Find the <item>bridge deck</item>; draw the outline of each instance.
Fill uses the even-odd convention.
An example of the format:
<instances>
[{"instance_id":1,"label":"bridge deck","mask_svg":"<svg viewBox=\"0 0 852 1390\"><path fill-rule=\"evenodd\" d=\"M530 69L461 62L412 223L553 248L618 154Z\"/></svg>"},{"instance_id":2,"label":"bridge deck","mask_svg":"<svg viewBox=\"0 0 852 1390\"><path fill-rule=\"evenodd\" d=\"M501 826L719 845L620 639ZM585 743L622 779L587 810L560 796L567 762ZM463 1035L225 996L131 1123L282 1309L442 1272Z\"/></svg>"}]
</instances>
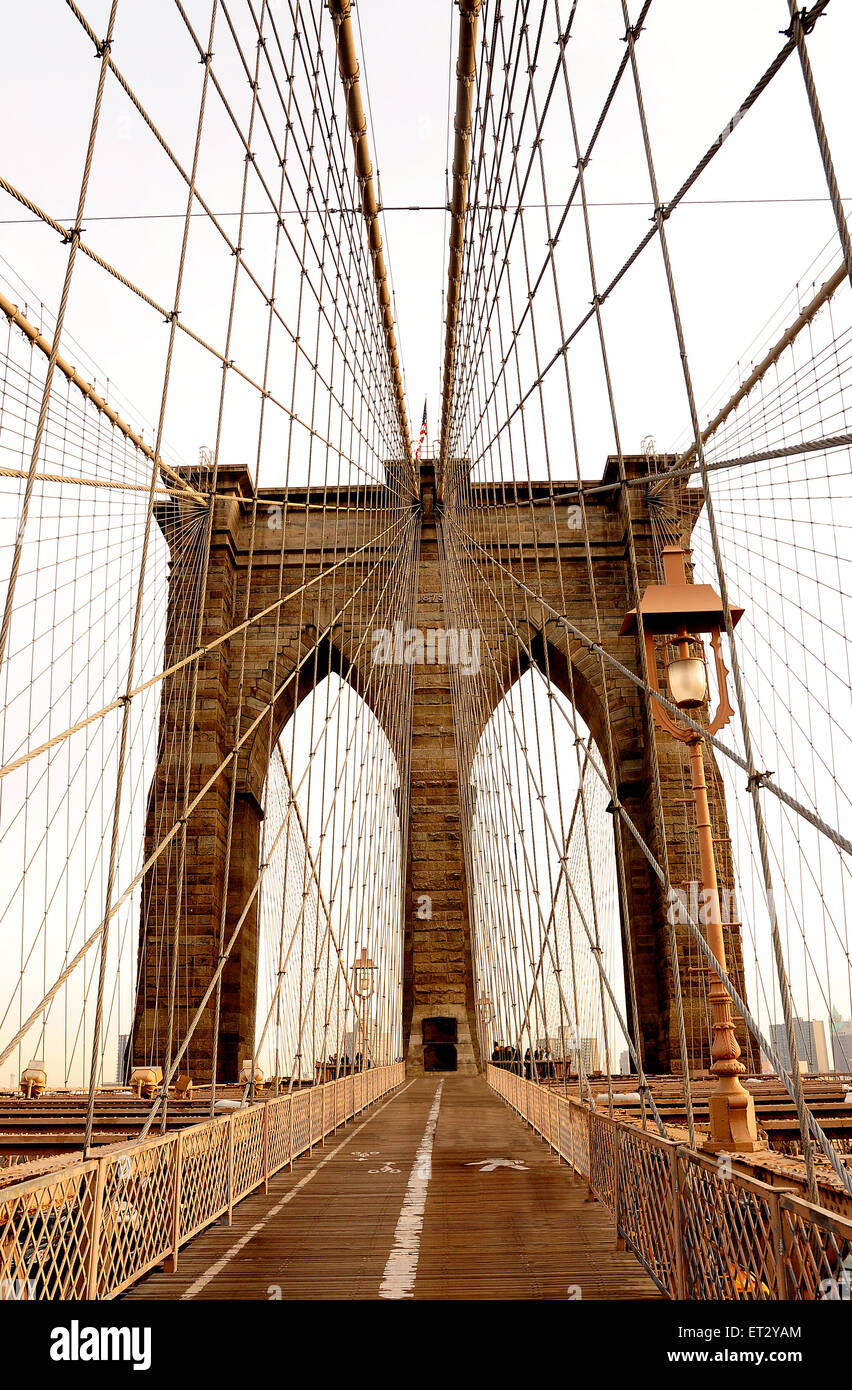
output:
<instances>
[{"instance_id":1,"label":"bridge deck","mask_svg":"<svg viewBox=\"0 0 852 1390\"><path fill-rule=\"evenodd\" d=\"M660 1293L630 1252L618 1252L612 1218L604 1208L587 1200L587 1185L573 1176L489 1089L483 1079L451 1076L413 1080L363 1120L355 1121L270 1184L269 1195L250 1196L235 1209L232 1226L218 1225L183 1248L175 1274L155 1272L126 1295L136 1299L337 1299L412 1298L427 1299L563 1299L580 1295L583 1299L657 1299ZM489 1159L511 1160L524 1166L483 1169L476 1164Z\"/></svg>"}]
</instances>

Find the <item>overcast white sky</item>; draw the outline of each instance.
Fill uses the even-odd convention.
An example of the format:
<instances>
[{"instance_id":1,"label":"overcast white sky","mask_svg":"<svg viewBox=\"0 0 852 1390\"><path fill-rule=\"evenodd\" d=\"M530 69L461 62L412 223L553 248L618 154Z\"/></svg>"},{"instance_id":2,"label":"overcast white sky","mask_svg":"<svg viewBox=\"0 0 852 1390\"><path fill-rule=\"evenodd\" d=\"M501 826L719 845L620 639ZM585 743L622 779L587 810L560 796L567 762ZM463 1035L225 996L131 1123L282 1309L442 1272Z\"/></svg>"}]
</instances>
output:
<instances>
[{"instance_id":1,"label":"overcast white sky","mask_svg":"<svg viewBox=\"0 0 852 1390\"><path fill-rule=\"evenodd\" d=\"M835 262L834 225L797 59L793 56L667 225L698 401L709 416L767 339L767 326L781 303L809 297L811 281ZM380 184L412 433L416 440L424 396L428 397L430 438L437 436L443 341L448 115L455 101L456 12L449 0L359 0L356 35L369 104L369 134ZM638 49L661 195L670 198L777 52L789 17L785 0L743 0L726 6L699 0L655 0ZM0 31L8 61L0 90L1 174L62 223L73 221L97 72L91 44L62 0L23 4L0 2ZM121 89L109 81L84 220L86 241L162 304L171 305L185 196L184 186ZM664 450L683 442L688 419L658 249L652 245L606 307L605 318L624 449L637 452L647 434ZM159 406L168 329L159 316L85 259L79 257L68 307L63 351L102 387L149 440ZM119 0L113 58L187 168L191 160L201 69L171 0ZM647 228L651 207L631 84L624 82L586 175L600 282L605 284ZM68 250L13 199L0 191L0 286L51 331ZM579 0L568 56L582 144L587 139L623 51L620 0ZM165 427L165 457L190 462L215 436L220 377L219 364L179 335ZM842 192L852 196L848 56L852 49L852 3L834 0L808 41ZM219 347L223 341L233 260L199 217L193 221L182 311L185 320ZM208 202L235 235L242 177L242 155L219 104L212 98L197 182ZM581 471L599 476L613 440L596 358L582 335L571 355L581 414ZM222 462L254 464L257 400L237 383L230 385L222 439ZM588 273L578 208L564 239L559 281L569 322L589 305ZM249 301L240 301L231 356L259 376L264 318ZM574 151L559 127L545 132L550 197L557 208L574 178ZM248 116L249 89L221 22L214 46L216 70L242 120ZM244 237L246 259L268 271L272 249L270 218L249 218ZM286 470L285 433L268 424L260 481L281 484ZM541 217L529 210L530 262L539 265L545 250ZM83 11L96 33L104 31L109 0L84 0ZM185 6L199 34L206 34L211 0L193 0ZM334 43L328 14L315 2L329 51ZM272 0L276 19L289 31L286 0ZM574 466L567 449L552 471L570 477ZM298 276L281 284L282 305L295 295ZM141 520L134 513L127 534L137 543ZM567 434L567 417L555 414L553 432ZM274 382L286 396L284 357ZM250 211L264 207L256 188L247 201ZM246 38L245 8L231 6ZM127 916L128 941L133 933L135 905Z\"/></svg>"},{"instance_id":2,"label":"overcast white sky","mask_svg":"<svg viewBox=\"0 0 852 1390\"><path fill-rule=\"evenodd\" d=\"M798 65L792 57L668 225L698 398L707 400L832 234L833 224ZM454 64L456 12L448 0L362 0L357 7L358 39L372 116L370 137L380 178L412 429L417 432L424 395L429 399L430 435L437 432L442 347L441 302L447 225L442 211L390 211L402 205L443 206L446 195L448 76ZM748 0L722 7L699 0L655 0L639 50L662 197L670 197L779 48L788 18L785 0ZM88 40L61 0L3 5L4 46L17 60L7 66L0 99L4 175L62 221L73 215L97 66ZM182 186L124 95L112 82L107 90L88 203L87 240L162 302L169 301L181 219L119 222L99 218L183 212ZM607 314L625 446L636 450L647 433L668 447L685 425L682 391L673 370L671 330L660 289L658 253L651 247L644 265L614 297ZM72 292L66 328L144 417L154 417L160 389L166 328L128 294L83 260ZM113 57L186 164L189 160L199 74L175 9L165 0L120 0ZM648 225L648 187L629 82L624 83L587 174L591 202L642 205L593 209L600 280L605 280ZM581 135L587 134L623 50L619 0L580 0L569 50ZM852 47L852 6L835 0L809 40L842 190L852 193L846 58ZM53 312L66 256L54 233L33 224L19 205L1 196L0 253ZM217 379L188 357L180 362L165 433L170 450L193 460L199 443L211 441L210 407ZM212 109L198 183L217 213L238 209L241 172L226 125ZM222 338L212 290L228 265L197 220L184 302L185 319ZM223 25L214 50L231 95L247 96L244 77L234 70ZM563 155L547 150L554 202L573 178L573 156L566 144ZM92 0L83 8L94 30L103 31L107 0ZM187 6L199 34L206 33L209 0ZM577 303L588 304L583 261L577 266ZM582 463L590 474L602 465L591 446ZM279 0L275 15L284 28L286 6ZM236 453L240 430L225 442ZM612 446L603 428L600 453Z\"/></svg>"}]
</instances>

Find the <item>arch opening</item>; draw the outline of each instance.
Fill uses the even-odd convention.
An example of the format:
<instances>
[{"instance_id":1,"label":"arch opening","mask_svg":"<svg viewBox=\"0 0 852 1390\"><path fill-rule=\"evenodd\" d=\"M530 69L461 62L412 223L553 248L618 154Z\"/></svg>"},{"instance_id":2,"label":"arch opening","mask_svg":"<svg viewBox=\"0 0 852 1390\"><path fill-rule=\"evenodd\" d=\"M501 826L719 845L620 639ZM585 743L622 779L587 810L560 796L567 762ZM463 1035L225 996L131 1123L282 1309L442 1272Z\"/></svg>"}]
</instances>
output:
<instances>
[{"instance_id":1,"label":"arch opening","mask_svg":"<svg viewBox=\"0 0 852 1390\"><path fill-rule=\"evenodd\" d=\"M470 869L475 979L483 1054L500 1063L514 1061L545 1077L631 1070L626 1038L598 966L599 958L622 1017L628 1021L621 919L610 796L588 753L574 739L587 743L601 772L607 766L589 725L556 682L555 662L549 663L550 681L538 666L529 666L496 705L482 734L471 763Z\"/></svg>"},{"instance_id":2,"label":"arch opening","mask_svg":"<svg viewBox=\"0 0 852 1390\"><path fill-rule=\"evenodd\" d=\"M372 710L352 685L333 670L305 695L276 738L263 786L264 820L259 863L266 866L259 896L254 1049L263 1074L302 1084L397 1060L401 1053L401 987L403 948L403 867L398 765L391 745Z\"/></svg>"}]
</instances>

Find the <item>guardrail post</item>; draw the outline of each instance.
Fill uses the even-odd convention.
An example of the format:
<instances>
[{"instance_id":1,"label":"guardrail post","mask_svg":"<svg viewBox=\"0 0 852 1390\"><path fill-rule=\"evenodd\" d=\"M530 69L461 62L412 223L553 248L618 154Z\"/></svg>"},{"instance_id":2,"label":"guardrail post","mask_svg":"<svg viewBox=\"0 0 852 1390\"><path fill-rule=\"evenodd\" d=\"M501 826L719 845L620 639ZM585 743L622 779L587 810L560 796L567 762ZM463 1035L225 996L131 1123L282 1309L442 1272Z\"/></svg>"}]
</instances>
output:
<instances>
[{"instance_id":1,"label":"guardrail post","mask_svg":"<svg viewBox=\"0 0 852 1390\"><path fill-rule=\"evenodd\" d=\"M569 1127L571 1142L571 1163L573 1174L577 1172L575 1157L574 1120L574 1109L573 1104L569 1099L568 1103L569 1111Z\"/></svg>"},{"instance_id":2,"label":"guardrail post","mask_svg":"<svg viewBox=\"0 0 852 1390\"><path fill-rule=\"evenodd\" d=\"M313 1096L315 1088L312 1085L309 1089L309 1138L308 1155L312 1157L313 1143L313 1111L314 1107Z\"/></svg>"},{"instance_id":3,"label":"guardrail post","mask_svg":"<svg viewBox=\"0 0 852 1390\"><path fill-rule=\"evenodd\" d=\"M263 1188L264 1194L268 1194L269 1185L269 1101L268 1098L263 1104Z\"/></svg>"},{"instance_id":4,"label":"guardrail post","mask_svg":"<svg viewBox=\"0 0 852 1390\"><path fill-rule=\"evenodd\" d=\"M173 1185L172 1230L171 1238L173 1252L165 1258L164 1269L166 1273L174 1273L178 1270L182 1174L183 1131L178 1129L175 1147Z\"/></svg>"},{"instance_id":5,"label":"guardrail post","mask_svg":"<svg viewBox=\"0 0 852 1390\"><path fill-rule=\"evenodd\" d=\"M292 1174L293 1166L294 1133L293 1118L293 1093L291 1092L289 1096L289 1170Z\"/></svg>"},{"instance_id":6,"label":"guardrail post","mask_svg":"<svg viewBox=\"0 0 852 1390\"><path fill-rule=\"evenodd\" d=\"M770 1207L771 1225L775 1258L775 1277L776 1297L783 1302L788 1298L786 1275L786 1254L781 1203L781 1193L776 1193L769 1199Z\"/></svg>"},{"instance_id":7,"label":"guardrail post","mask_svg":"<svg viewBox=\"0 0 852 1390\"><path fill-rule=\"evenodd\" d=\"M669 1151L670 1186L671 1192L674 1254L675 1258L675 1284L676 1298L681 1301L687 1298L684 1258L682 1213L680 1196L679 1149L673 1146Z\"/></svg>"},{"instance_id":8,"label":"guardrail post","mask_svg":"<svg viewBox=\"0 0 852 1390\"><path fill-rule=\"evenodd\" d=\"M614 1165L615 1169L614 1182L614 1200L616 1231L616 1250L621 1251L627 1248L620 1221L621 1169L621 1156L620 1127L616 1124L613 1125L615 1154Z\"/></svg>"},{"instance_id":9,"label":"guardrail post","mask_svg":"<svg viewBox=\"0 0 852 1390\"><path fill-rule=\"evenodd\" d=\"M108 1160L104 1158L98 1161L90 1238L90 1248L87 1281L87 1299L92 1300L97 1298L99 1247L103 1216L103 1197L105 1185L106 1167Z\"/></svg>"},{"instance_id":10,"label":"guardrail post","mask_svg":"<svg viewBox=\"0 0 852 1390\"><path fill-rule=\"evenodd\" d=\"M234 1128L236 1112L232 1112L229 1118L228 1170L228 1202L226 1219L228 1226L232 1224L234 1181Z\"/></svg>"},{"instance_id":11,"label":"guardrail post","mask_svg":"<svg viewBox=\"0 0 852 1390\"><path fill-rule=\"evenodd\" d=\"M594 1152L595 1134L594 1113L590 1110L587 1114L586 1126L587 1134L587 1172L586 1177L589 1201L594 1199L593 1179L594 1167Z\"/></svg>"}]
</instances>

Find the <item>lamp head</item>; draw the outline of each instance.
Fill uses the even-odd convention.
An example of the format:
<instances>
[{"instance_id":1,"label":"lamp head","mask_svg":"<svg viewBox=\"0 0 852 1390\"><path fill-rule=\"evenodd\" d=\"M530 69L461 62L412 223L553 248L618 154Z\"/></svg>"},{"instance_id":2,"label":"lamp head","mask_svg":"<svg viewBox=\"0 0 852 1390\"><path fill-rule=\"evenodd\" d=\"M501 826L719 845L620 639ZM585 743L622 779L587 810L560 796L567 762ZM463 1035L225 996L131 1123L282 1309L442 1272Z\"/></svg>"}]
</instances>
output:
<instances>
[{"instance_id":1,"label":"lamp head","mask_svg":"<svg viewBox=\"0 0 852 1390\"><path fill-rule=\"evenodd\" d=\"M702 707L707 699L708 689L706 664L702 649L700 655L696 650L701 644L693 642L692 649L687 656L679 654L670 660L667 667L669 693L673 703L683 710L693 710Z\"/></svg>"},{"instance_id":2,"label":"lamp head","mask_svg":"<svg viewBox=\"0 0 852 1390\"><path fill-rule=\"evenodd\" d=\"M725 616L721 598L710 585L689 583L686 575L685 553L680 546L667 546L661 551L665 583L647 585L639 604L644 632L660 635L677 633L681 628L693 633L723 631L725 626ZM624 635L638 631L638 610L632 609L626 614L619 633ZM740 606L730 605L731 625L736 626L744 611Z\"/></svg>"}]
</instances>

